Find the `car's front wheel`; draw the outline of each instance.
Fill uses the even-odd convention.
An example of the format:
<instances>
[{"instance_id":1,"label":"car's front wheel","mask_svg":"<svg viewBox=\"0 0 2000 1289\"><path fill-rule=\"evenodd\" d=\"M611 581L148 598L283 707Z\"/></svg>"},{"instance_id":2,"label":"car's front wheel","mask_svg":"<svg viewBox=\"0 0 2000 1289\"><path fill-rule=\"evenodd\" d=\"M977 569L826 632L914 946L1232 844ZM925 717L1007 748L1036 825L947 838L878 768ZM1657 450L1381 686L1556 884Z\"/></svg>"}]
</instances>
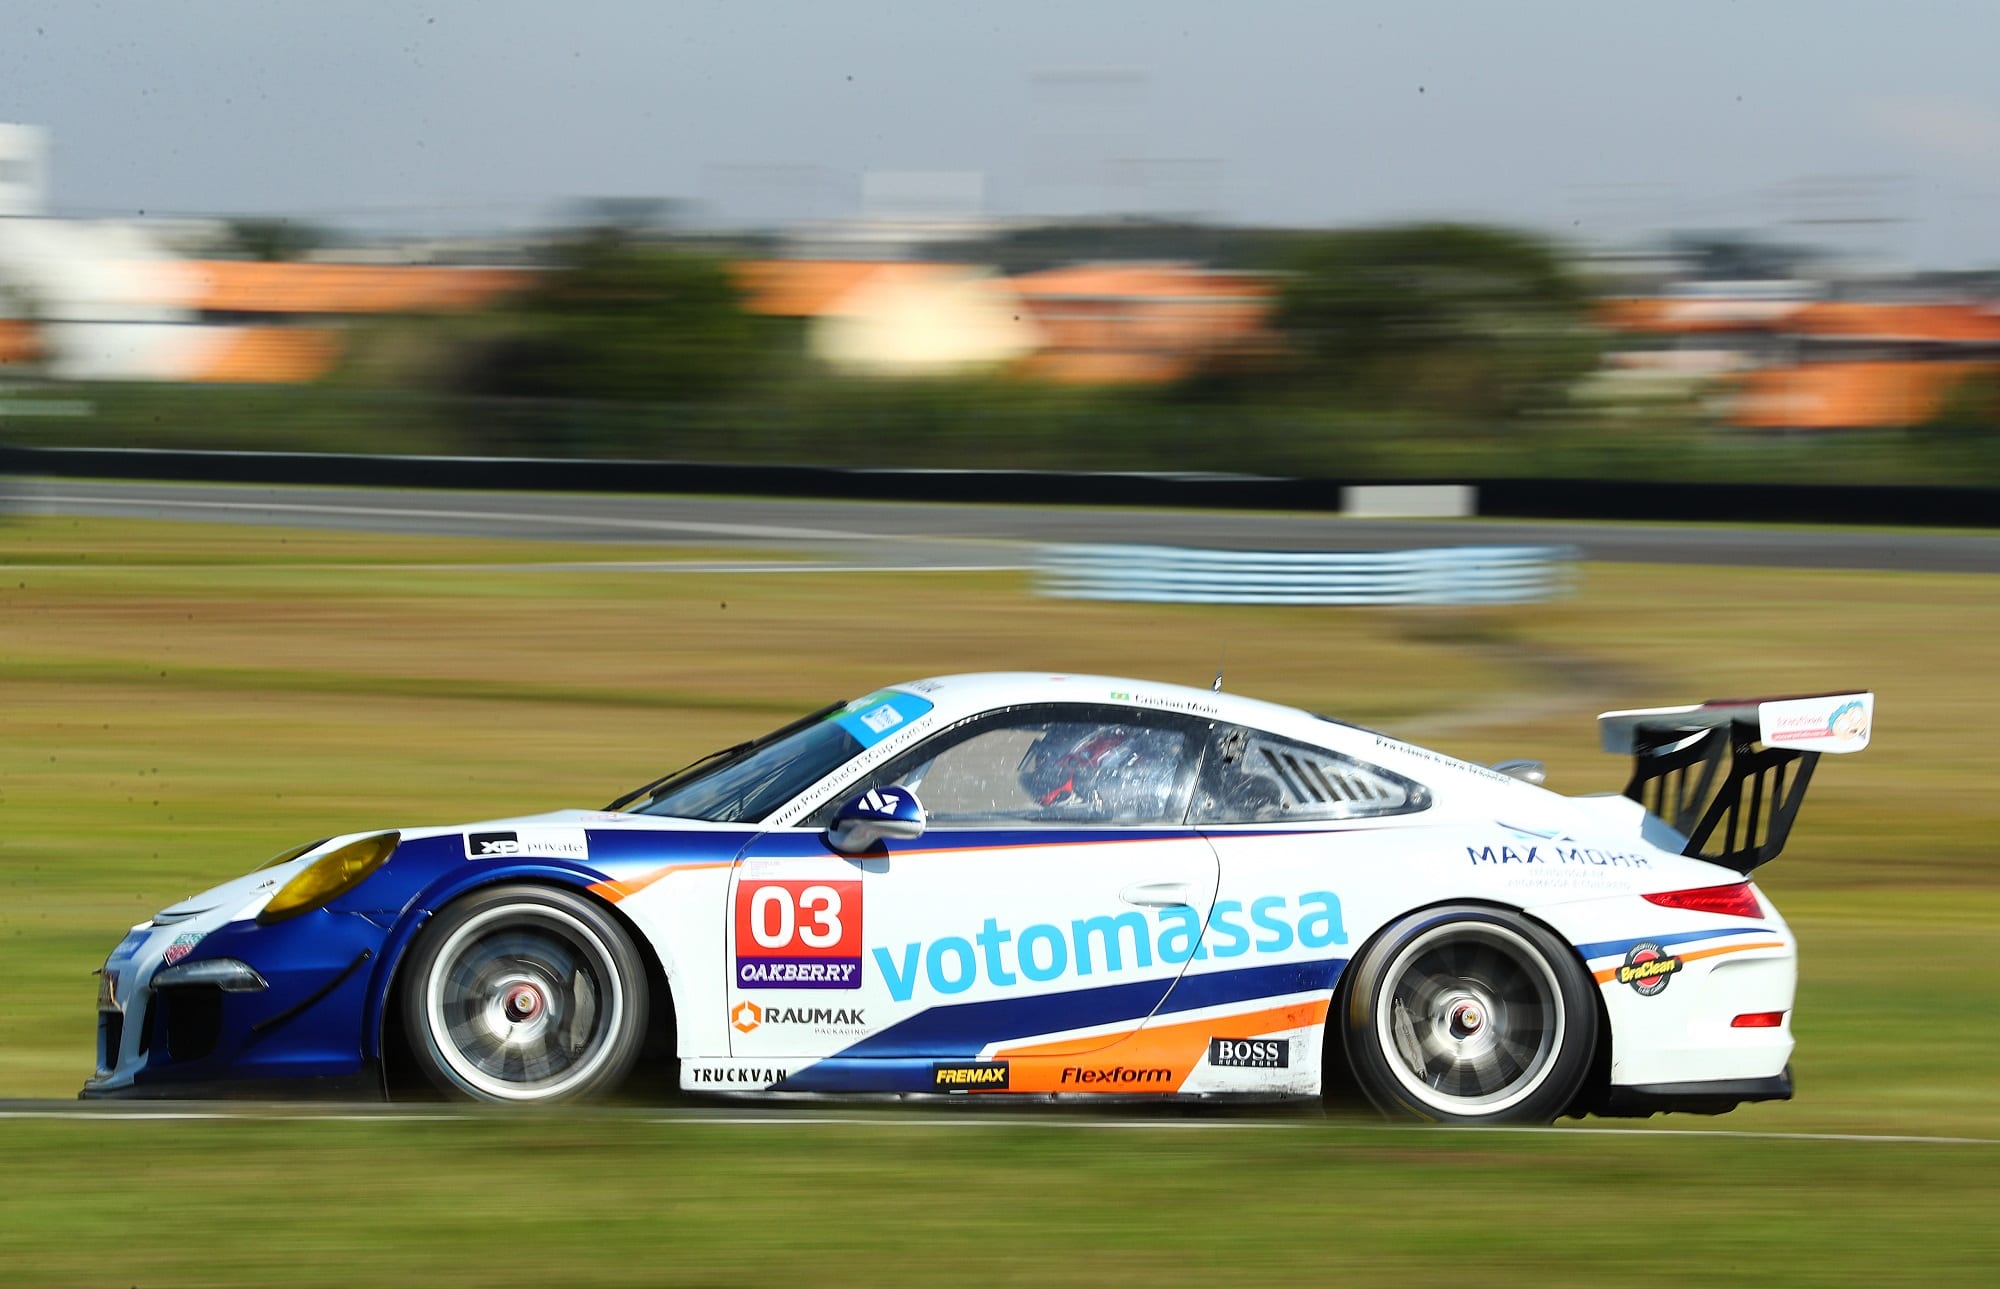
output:
<instances>
[{"instance_id":1,"label":"car's front wheel","mask_svg":"<svg viewBox=\"0 0 2000 1289\"><path fill-rule=\"evenodd\" d=\"M447 906L424 931L401 977L401 1006L411 1051L429 1079L450 1096L499 1102L552 1102L607 1094L629 1073L641 1050L648 1011L646 970L639 952L615 918L584 895L538 886L505 886L479 891Z\"/></svg>"},{"instance_id":2,"label":"car's front wheel","mask_svg":"<svg viewBox=\"0 0 2000 1289\"><path fill-rule=\"evenodd\" d=\"M1599 1020L1590 980L1570 948L1541 926L1507 910L1456 905L1412 913L1388 928L1357 964L1343 1015L1345 1046L1357 1083L1379 1109L1392 1115L1459 1124L1551 1121L1570 1104L1589 1071Z\"/></svg>"}]
</instances>

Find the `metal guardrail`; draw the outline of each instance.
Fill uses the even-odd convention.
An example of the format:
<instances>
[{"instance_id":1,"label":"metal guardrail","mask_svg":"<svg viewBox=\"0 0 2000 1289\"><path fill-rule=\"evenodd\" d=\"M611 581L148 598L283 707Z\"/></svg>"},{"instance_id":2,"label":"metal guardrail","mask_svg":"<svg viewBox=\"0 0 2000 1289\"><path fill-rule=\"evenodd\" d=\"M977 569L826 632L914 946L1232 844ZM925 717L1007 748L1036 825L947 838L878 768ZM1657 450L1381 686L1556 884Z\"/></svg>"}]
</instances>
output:
<instances>
[{"instance_id":1,"label":"metal guardrail","mask_svg":"<svg viewBox=\"0 0 2000 1289\"><path fill-rule=\"evenodd\" d=\"M1499 605L1543 602L1568 593L1572 585L1576 548L1543 546L1474 546L1392 551L1340 552L1247 551L1138 545L1050 545L1041 549L1037 592L1051 598L1149 602L1296 605Z\"/></svg>"}]
</instances>

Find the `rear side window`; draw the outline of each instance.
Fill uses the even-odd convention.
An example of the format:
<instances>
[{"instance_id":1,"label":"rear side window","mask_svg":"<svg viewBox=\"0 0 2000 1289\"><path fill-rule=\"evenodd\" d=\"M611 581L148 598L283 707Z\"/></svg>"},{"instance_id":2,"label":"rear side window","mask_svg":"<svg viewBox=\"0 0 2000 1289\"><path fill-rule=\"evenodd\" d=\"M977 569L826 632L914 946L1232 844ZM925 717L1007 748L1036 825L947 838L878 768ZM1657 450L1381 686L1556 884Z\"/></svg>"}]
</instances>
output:
<instances>
[{"instance_id":1,"label":"rear side window","mask_svg":"<svg viewBox=\"0 0 2000 1289\"><path fill-rule=\"evenodd\" d=\"M1251 824L1333 820L1413 812L1429 806L1429 793L1422 786L1398 774L1325 749L1253 730L1229 728L1217 731L1195 795L1193 821L1198 824Z\"/></svg>"}]
</instances>

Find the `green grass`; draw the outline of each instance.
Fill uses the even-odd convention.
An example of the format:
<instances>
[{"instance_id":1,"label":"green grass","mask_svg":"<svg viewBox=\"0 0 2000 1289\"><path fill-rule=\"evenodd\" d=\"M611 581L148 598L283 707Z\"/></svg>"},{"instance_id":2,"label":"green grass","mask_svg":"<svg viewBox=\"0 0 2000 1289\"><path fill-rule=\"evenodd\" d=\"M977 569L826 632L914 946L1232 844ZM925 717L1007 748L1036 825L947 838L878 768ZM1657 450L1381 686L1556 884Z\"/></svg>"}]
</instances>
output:
<instances>
[{"instance_id":1,"label":"green grass","mask_svg":"<svg viewBox=\"0 0 2000 1289\"><path fill-rule=\"evenodd\" d=\"M1381 1130L1313 1120L1224 1124L1192 1119L1132 1128L1017 1122L722 1125L575 1114L437 1122L9 1122L0 1141L0 1260L11 1282L50 1285L766 1284L771 1283L1190 1284L1323 1280L1420 1286L1649 1284L1855 1286L1989 1283L2000 1243L1989 1216L2000 1182L2000 1147Z\"/></svg>"},{"instance_id":2,"label":"green grass","mask_svg":"<svg viewBox=\"0 0 2000 1289\"><path fill-rule=\"evenodd\" d=\"M1862 756L1825 759L1787 854L1759 875L1801 937L1796 1101L1652 1126L2000 1138L2000 1046L1985 978L2000 901L1995 863L2000 581L1972 576L1592 566L1571 601L1485 613L1130 606L1037 600L1023 574L756 576L551 571L518 566L586 558L659 558L659 550L522 544L87 520L28 520L0 528L0 1024L0 1097L70 1097L90 1070L94 968L126 926L295 842L337 831L592 804L704 751L894 678L991 667L1092 670L1203 684L1226 649L1230 688L1351 717L1474 759L1537 755L1562 791L1617 790L1627 767L1596 749L1595 712L1732 694L1871 685L1879 692L1876 741ZM584 1114L360 1124L0 1121L0 1279L18 1283L754 1282L781 1278L1016 1281L1293 1279L1331 1271L1364 1283L1459 1284L1474 1268L1504 1282L1925 1283L1991 1281L1997 1147L1384 1132L1321 1122L1089 1130L1057 1125L736 1128Z\"/></svg>"}]
</instances>

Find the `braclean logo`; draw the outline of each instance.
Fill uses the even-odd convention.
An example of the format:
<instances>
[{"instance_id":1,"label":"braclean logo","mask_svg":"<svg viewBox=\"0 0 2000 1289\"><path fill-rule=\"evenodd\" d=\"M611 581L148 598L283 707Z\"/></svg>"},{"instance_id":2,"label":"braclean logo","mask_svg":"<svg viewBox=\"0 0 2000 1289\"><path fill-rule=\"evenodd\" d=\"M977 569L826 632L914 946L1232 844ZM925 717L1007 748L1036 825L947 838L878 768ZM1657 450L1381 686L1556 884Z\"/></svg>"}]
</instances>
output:
<instances>
[{"instance_id":1,"label":"braclean logo","mask_svg":"<svg viewBox=\"0 0 2000 1289\"><path fill-rule=\"evenodd\" d=\"M1638 995L1650 997L1662 992L1668 985L1672 974L1681 969L1684 964L1680 957L1666 954L1659 944L1642 943L1634 946L1628 953L1625 962L1618 968L1616 978L1618 983L1630 985Z\"/></svg>"}]
</instances>

